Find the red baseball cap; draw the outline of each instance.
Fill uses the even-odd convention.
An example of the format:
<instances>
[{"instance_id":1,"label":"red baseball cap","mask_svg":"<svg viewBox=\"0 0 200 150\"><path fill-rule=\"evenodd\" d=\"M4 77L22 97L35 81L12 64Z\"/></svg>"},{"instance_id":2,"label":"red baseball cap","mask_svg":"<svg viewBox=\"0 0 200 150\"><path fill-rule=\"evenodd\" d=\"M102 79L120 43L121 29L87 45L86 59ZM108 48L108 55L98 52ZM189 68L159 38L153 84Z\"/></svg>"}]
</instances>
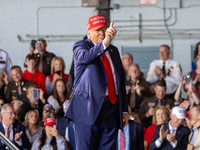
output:
<instances>
[{"instance_id":1,"label":"red baseball cap","mask_svg":"<svg viewBox=\"0 0 200 150\"><path fill-rule=\"evenodd\" d=\"M107 21L105 17L105 16L97 14L98 15L95 15L89 18L87 22L86 28L88 29L86 30L91 30L95 31L102 27L107 26L105 27L109 27L107 25Z\"/></svg>"},{"instance_id":2,"label":"red baseball cap","mask_svg":"<svg viewBox=\"0 0 200 150\"><path fill-rule=\"evenodd\" d=\"M56 120L54 118L48 117L50 118L46 118L44 124L44 126L47 126L56 125Z\"/></svg>"}]
</instances>

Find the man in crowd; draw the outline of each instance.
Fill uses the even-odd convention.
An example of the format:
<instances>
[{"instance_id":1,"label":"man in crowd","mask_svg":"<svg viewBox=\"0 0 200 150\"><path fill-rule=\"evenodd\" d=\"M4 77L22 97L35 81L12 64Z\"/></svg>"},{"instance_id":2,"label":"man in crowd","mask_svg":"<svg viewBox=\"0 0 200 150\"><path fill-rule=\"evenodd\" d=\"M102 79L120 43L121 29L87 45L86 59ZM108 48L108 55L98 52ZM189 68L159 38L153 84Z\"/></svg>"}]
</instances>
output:
<instances>
[{"instance_id":1,"label":"man in crowd","mask_svg":"<svg viewBox=\"0 0 200 150\"><path fill-rule=\"evenodd\" d=\"M192 127L191 131L192 131L189 136L189 143L187 147L187 150L199 150L200 148L200 133L199 135L200 131L200 106L195 106L191 108L189 112L190 124L191 122Z\"/></svg>"},{"instance_id":2,"label":"man in crowd","mask_svg":"<svg viewBox=\"0 0 200 150\"><path fill-rule=\"evenodd\" d=\"M165 45L161 45L159 49L159 55L160 59L159 60L155 60L150 64L149 69L146 80L152 84L154 84L158 79L162 79L166 81L167 88L166 95L167 95L172 98L174 97L174 94L176 90L178 87L182 73L181 66L176 61L172 60L171 61L169 57L170 55L170 50L169 46Z\"/></svg>"},{"instance_id":3,"label":"man in crowd","mask_svg":"<svg viewBox=\"0 0 200 150\"><path fill-rule=\"evenodd\" d=\"M119 130L118 133L118 150L144 150L144 145L143 140L144 142L143 133L143 129L142 125L132 120L129 120L127 124L123 129L125 131Z\"/></svg>"},{"instance_id":4,"label":"man in crowd","mask_svg":"<svg viewBox=\"0 0 200 150\"><path fill-rule=\"evenodd\" d=\"M51 61L55 56L56 55L47 51L46 50L47 45L46 40L45 40L41 38L40 37L37 41L36 46L37 51L38 49L38 53L36 54L37 60L36 68L41 72L45 74L45 76L47 76L51 74ZM30 55L32 55L35 50L31 44L30 45Z\"/></svg>"},{"instance_id":5,"label":"man in crowd","mask_svg":"<svg viewBox=\"0 0 200 150\"><path fill-rule=\"evenodd\" d=\"M149 82L145 81L146 80L141 80L139 79L141 72L138 64L134 63L129 66L128 75L130 76L130 80L126 81L126 89L128 96L128 103L130 110L129 112L138 112L138 111L143 100L146 98L154 95L154 90Z\"/></svg>"},{"instance_id":6,"label":"man in crowd","mask_svg":"<svg viewBox=\"0 0 200 150\"><path fill-rule=\"evenodd\" d=\"M168 123L160 124L162 125L157 125L155 131L154 136L151 142L150 146L150 150L162 149L163 150L184 150L187 148L188 138L190 132L188 128L183 126L182 124L185 118L185 111L182 107L178 106L176 106L172 109L171 116L170 114L171 119Z\"/></svg>"},{"instance_id":7,"label":"man in crowd","mask_svg":"<svg viewBox=\"0 0 200 150\"><path fill-rule=\"evenodd\" d=\"M126 80L127 81L131 80L130 79L130 77L128 73L129 66L133 63L133 56L129 53L127 52L123 54L122 57L122 63L124 68ZM140 75L140 80L146 80L144 75L140 70L140 74L139 77Z\"/></svg>"},{"instance_id":8,"label":"man in crowd","mask_svg":"<svg viewBox=\"0 0 200 150\"><path fill-rule=\"evenodd\" d=\"M25 61L25 63L27 66L27 68L22 75L23 78L27 80L32 81L35 83L36 83L36 85L38 89L42 89L44 93L44 96L46 96L45 83L46 78L45 75L41 72L39 72L39 70L35 68L36 62L37 64L36 59L36 55L34 54L30 55L28 55Z\"/></svg>"},{"instance_id":9,"label":"man in crowd","mask_svg":"<svg viewBox=\"0 0 200 150\"><path fill-rule=\"evenodd\" d=\"M32 85L35 86L35 83L34 82L23 79L22 75L22 71L20 67L18 66L13 66L10 71L12 76L13 81L10 81L7 86L5 91L5 96L8 103L9 101L9 103L13 100L17 100L15 99L22 100L24 102L26 102L28 100L26 96L26 91L28 87Z\"/></svg>"},{"instance_id":10,"label":"man in crowd","mask_svg":"<svg viewBox=\"0 0 200 150\"><path fill-rule=\"evenodd\" d=\"M108 29L107 24L106 18L102 15L96 15L89 18L87 22L87 34L89 39L85 41L82 40L75 43L73 48L74 58L75 73L74 88L73 93L69 107L66 112L65 116L72 119L75 124L75 134L76 148L77 150L88 149L112 149L116 149L117 133L119 126L121 129L128 123L128 108L126 96L124 70L121 61L119 53L117 48L110 44L116 34L118 30L113 27L113 20Z\"/></svg>"},{"instance_id":11,"label":"man in crowd","mask_svg":"<svg viewBox=\"0 0 200 150\"><path fill-rule=\"evenodd\" d=\"M160 105L165 106L168 108L170 108L170 104L174 102L174 100L170 98L166 97L165 92L166 94L167 87L166 89L166 84L164 80L157 80L154 87L155 91L155 96L150 97L144 100L140 107L139 111L139 115L141 119L143 126L146 127L150 126L152 123L152 118L154 111L155 107Z\"/></svg>"},{"instance_id":12,"label":"man in crowd","mask_svg":"<svg viewBox=\"0 0 200 150\"><path fill-rule=\"evenodd\" d=\"M23 122L25 118L26 113L32 109L37 109L39 113L39 115L42 119L43 107L45 105L46 101L43 95L44 95L44 93L41 88L40 90L39 88L38 93L38 99L35 98L33 93L33 89L36 87L33 86L29 86L27 89L26 93L27 95L28 101L23 103L20 116L20 121Z\"/></svg>"},{"instance_id":13,"label":"man in crowd","mask_svg":"<svg viewBox=\"0 0 200 150\"><path fill-rule=\"evenodd\" d=\"M12 80L10 70L12 66L12 63L8 54L6 51L0 49L0 74L4 72L8 75L8 79L10 82L11 78Z\"/></svg>"},{"instance_id":14,"label":"man in crowd","mask_svg":"<svg viewBox=\"0 0 200 150\"><path fill-rule=\"evenodd\" d=\"M14 145L20 149L31 149L31 145L26 135L25 130L26 130L24 126L20 123L16 121L15 120L15 112L12 106L8 104L4 104L1 110L2 122L0 122L0 130L5 136L7 138L11 141L12 141ZM0 149L4 150L5 148L6 150L6 145L1 141L0 142Z\"/></svg>"}]
</instances>

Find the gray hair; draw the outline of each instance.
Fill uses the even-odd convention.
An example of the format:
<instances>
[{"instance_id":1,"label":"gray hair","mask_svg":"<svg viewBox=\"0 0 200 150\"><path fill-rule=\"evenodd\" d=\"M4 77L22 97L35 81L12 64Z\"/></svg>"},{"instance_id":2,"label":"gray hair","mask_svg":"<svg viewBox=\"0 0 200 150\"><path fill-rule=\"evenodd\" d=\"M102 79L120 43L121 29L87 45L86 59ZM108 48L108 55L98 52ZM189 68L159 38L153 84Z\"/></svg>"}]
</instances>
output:
<instances>
[{"instance_id":1,"label":"gray hair","mask_svg":"<svg viewBox=\"0 0 200 150\"><path fill-rule=\"evenodd\" d=\"M197 68L197 62L200 57L200 55L197 55L195 59L195 64Z\"/></svg>"},{"instance_id":2,"label":"gray hair","mask_svg":"<svg viewBox=\"0 0 200 150\"><path fill-rule=\"evenodd\" d=\"M2 118L2 114L5 113L6 113L7 109L7 107L12 107L13 109L13 106L7 103L8 104L4 104L1 109L1 116Z\"/></svg>"}]
</instances>

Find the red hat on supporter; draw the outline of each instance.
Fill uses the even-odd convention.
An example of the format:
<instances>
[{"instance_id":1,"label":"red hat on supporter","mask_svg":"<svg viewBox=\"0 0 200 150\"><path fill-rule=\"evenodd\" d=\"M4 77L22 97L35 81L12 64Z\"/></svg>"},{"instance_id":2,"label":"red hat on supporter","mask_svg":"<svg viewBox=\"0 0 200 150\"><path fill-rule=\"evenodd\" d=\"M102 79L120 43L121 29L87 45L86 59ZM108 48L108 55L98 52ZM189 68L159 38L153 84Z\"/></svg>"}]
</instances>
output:
<instances>
[{"instance_id":1,"label":"red hat on supporter","mask_svg":"<svg viewBox=\"0 0 200 150\"><path fill-rule=\"evenodd\" d=\"M108 28L107 23L105 16L101 15L97 14L99 15L95 15L89 18L87 22L86 28L88 29L86 30L91 30L95 31L102 27L106 26L106 28L107 26Z\"/></svg>"},{"instance_id":2,"label":"red hat on supporter","mask_svg":"<svg viewBox=\"0 0 200 150\"><path fill-rule=\"evenodd\" d=\"M46 118L44 124L44 126L47 126L56 125L56 120L54 118L48 117L50 118Z\"/></svg>"}]
</instances>

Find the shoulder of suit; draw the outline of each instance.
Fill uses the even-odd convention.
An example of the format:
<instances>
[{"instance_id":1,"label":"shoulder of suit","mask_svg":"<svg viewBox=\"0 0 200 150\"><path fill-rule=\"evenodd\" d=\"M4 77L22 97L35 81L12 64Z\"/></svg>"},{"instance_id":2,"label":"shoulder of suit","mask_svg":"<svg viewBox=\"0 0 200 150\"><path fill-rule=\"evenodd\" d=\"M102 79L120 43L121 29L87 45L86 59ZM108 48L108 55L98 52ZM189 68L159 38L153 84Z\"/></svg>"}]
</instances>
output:
<instances>
[{"instance_id":1,"label":"shoulder of suit","mask_svg":"<svg viewBox=\"0 0 200 150\"><path fill-rule=\"evenodd\" d=\"M35 86L35 82L24 79L23 80L25 84L29 84Z\"/></svg>"},{"instance_id":2,"label":"shoulder of suit","mask_svg":"<svg viewBox=\"0 0 200 150\"><path fill-rule=\"evenodd\" d=\"M9 54L4 50L0 49L0 53L5 53L7 55Z\"/></svg>"},{"instance_id":3,"label":"shoulder of suit","mask_svg":"<svg viewBox=\"0 0 200 150\"><path fill-rule=\"evenodd\" d=\"M134 125L139 128L141 127L142 129L142 125L137 122L133 120L129 120L129 125Z\"/></svg>"},{"instance_id":4,"label":"shoulder of suit","mask_svg":"<svg viewBox=\"0 0 200 150\"><path fill-rule=\"evenodd\" d=\"M157 99L156 95L154 95L146 99L148 101L155 101Z\"/></svg>"},{"instance_id":5,"label":"shoulder of suit","mask_svg":"<svg viewBox=\"0 0 200 150\"><path fill-rule=\"evenodd\" d=\"M142 85L149 85L150 83L148 81L144 80L140 80L139 85L141 84Z\"/></svg>"},{"instance_id":6,"label":"shoulder of suit","mask_svg":"<svg viewBox=\"0 0 200 150\"><path fill-rule=\"evenodd\" d=\"M109 45L111 48L118 49L117 47L111 44Z\"/></svg>"},{"instance_id":7,"label":"shoulder of suit","mask_svg":"<svg viewBox=\"0 0 200 150\"><path fill-rule=\"evenodd\" d=\"M46 51L47 56L54 57L56 56L54 53Z\"/></svg>"},{"instance_id":8,"label":"shoulder of suit","mask_svg":"<svg viewBox=\"0 0 200 150\"><path fill-rule=\"evenodd\" d=\"M169 59L168 62L169 60L169 64L175 65L179 65L179 63L177 61Z\"/></svg>"},{"instance_id":9,"label":"shoulder of suit","mask_svg":"<svg viewBox=\"0 0 200 150\"><path fill-rule=\"evenodd\" d=\"M149 64L160 64L161 62L161 60L154 60Z\"/></svg>"}]
</instances>

